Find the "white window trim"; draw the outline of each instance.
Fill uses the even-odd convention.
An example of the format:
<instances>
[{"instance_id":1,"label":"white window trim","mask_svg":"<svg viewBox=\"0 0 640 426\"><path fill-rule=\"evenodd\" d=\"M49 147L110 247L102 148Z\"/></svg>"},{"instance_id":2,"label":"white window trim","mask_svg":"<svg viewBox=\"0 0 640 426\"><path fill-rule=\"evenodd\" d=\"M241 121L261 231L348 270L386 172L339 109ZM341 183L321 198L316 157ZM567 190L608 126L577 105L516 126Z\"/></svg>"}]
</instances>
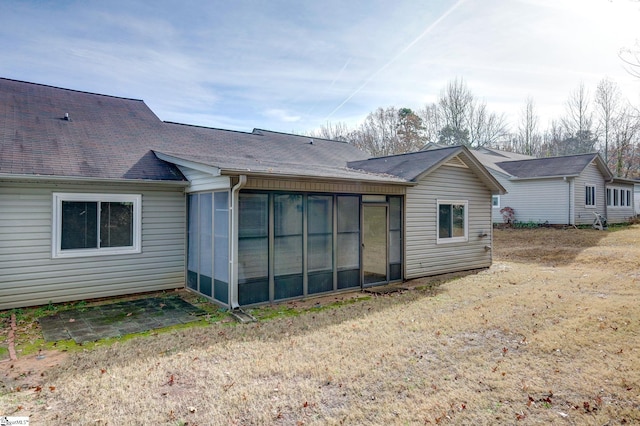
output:
<instances>
[{"instance_id":1,"label":"white window trim","mask_svg":"<svg viewBox=\"0 0 640 426\"><path fill-rule=\"evenodd\" d=\"M142 196L138 194L113 194L91 193L53 193L52 236L52 258L68 258L111 255L132 254L141 253L141 235L142 213ZM62 220L62 201L114 202L133 202L133 245L126 247L116 247L89 249L77 249L61 250L62 230L61 222Z\"/></svg>"},{"instance_id":2,"label":"white window trim","mask_svg":"<svg viewBox=\"0 0 640 426\"><path fill-rule=\"evenodd\" d=\"M500 208L501 204L501 200L500 195L492 195L492 208ZM494 197L498 201L497 205L493 205L493 201Z\"/></svg>"},{"instance_id":3,"label":"white window trim","mask_svg":"<svg viewBox=\"0 0 640 426\"><path fill-rule=\"evenodd\" d=\"M468 242L468 222L468 200L444 200L436 199L436 244L442 244ZM440 238L439 233L440 226L439 225L439 209L441 204L452 205L464 205L464 231L465 235L462 237L458 237Z\"/></svg>"},{"instance_id":4,"label":"white window trim","mask_svg":"<svg viewBox=\"0 0 640 426\"><path fill-rule=\"evenodd\" d=\"M597 206L597 186L592 184L585 184L585 193L582 194L585 196L585 208L595 209ZM588 188L593 188L593 204L587 204L586 195L586 189Z\"/></svg>"}]
</instances>

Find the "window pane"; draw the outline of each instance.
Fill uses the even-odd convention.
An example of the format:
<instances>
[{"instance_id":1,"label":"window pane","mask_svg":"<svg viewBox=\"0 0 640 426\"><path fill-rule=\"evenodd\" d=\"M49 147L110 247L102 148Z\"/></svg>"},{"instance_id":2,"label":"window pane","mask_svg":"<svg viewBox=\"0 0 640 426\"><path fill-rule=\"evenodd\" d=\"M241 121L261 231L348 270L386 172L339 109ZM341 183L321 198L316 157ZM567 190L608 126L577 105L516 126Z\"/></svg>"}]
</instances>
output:
<instances>
[{"instance_id":1,"label":"window pane","mask_svg":"<svg viewBox=\"0 0 640 426\"><path fill-rule=\"evenodd\" d=\"M268 277L268 194L251 194L241 193L239 196L239 219L238 224L239 228L238 257L238 279L242 281Z\"/></svg>"},{"instance_id":2,"label":"window pane","mask_svg":"<svg viewBox=\"0 0 640 426\"><path fill-rule=\"evenodd\" d=\"M198 194L191 194L188 199L188 247L187 258L188 280L188 286L193 289L197 289L198 255L198 234L197 230L198 226Z\"/></svg>"},{"instance_id":3,"label":"window pane","mask_svg":"<svg viewBox=\"0 0 640 426\"><path fill-rule=\"evenodd\" d=\"M100 247L129 247L133 245L133 202L103 202L99 204L101 209L100 228Z\"/></svg>"},{"instance_id":4,"label":"window pane","mask_svg":"<svg viewBox=\"0 0 640 426\"><path fill-rule=\"evenodd\" d=\"M281 275L302 274L302 244L303 240L302 235L302 196L291 194L280 194L274 196L274 222L275 226L274 245L274 275L277 276Z\"/></svg>"},{"instance_id":5,"label":"window pane","mask_svg":"<svg viewBox=\"0 0 640 426\"><path fill-rule=\"evenodd\" d=\"M333 196L310 196L308 198L308 234L331 233L333 228L332 225L333 218L332 211L332 206Z\"/></svg>"},{"instance_id":6,"label":"window pane","mask_svg":"<svg viewBox=\"0 0 640 426\"><path fill-rule=\"evenodd\" d=\"M452 236L451 227L452 220L451 213L451 205L445 204L440 204L439 207L439 238L449 238Z\"/></svg>"},{"instance_id":7,"label":"window pane","mask_svg":"<svg viewBox=\"0 0 640 426\"><path fill-rule=\"evenodd\" d=\"M614 197L614 206L618 206L619 204L619 191L618 189L614 189L614 193L613 191Z\"/></svg>"},{"instance_id":8,"label":"window pane","mask_svg":"<svg viewBox=\"0 0 640 426\"><path fill-rule=\"evenodd\" d=\"M268 233L268 194L245 194L241 193L239 196L239 234L240 238L249 237L267 237Z\"/></svg>"},{"instance_id":9,"label":"window pane","mask_svg":"<svg viewBox=\"0 0 640 426\"><path fill-rule=\"evenodd\" d=\"M608 188L606 190L606 202L608 206L611 206L612 204L611 190L612 189Z\"/></svg>"},{"instance_id":10,"label":"window pane","mask_svg":"<svg viewBox=\"0 0 640 426\"><path fill-rule=\"evenodd\" d=\"M389 197L389 218L390 230L400 230L402 221L402 197Z\"/></svg>"},{"instance_id":11,"label":"window pane","mask_svg":"<svg viewBox=\"0 0 640 426\"><path fill-rule=\"evenodd\" d=\"M324 270L332 270L332 234L320 234L318 235L308 235L308 268L309 272Z\"/></svg>"},{"instance_id":12,"label":"window pane","mask_svg":"<svg viewBox=\"0 0 640 426\"><path fill-rule=\"evenodd\" d=\"M199 257L200 261L199 268L199 272L202 280L202 275L206 276L210 281L213 273L213 268L212 259L213 255L212 250L212 193L204 193L200 194L199 217L199 237L200 242L199 247Z\"/></svg>"},{"instance_id":13,"label":"window pane","mask_svg":"<svg viewBox=\"0 0 640 426\"><path fill-rule=\"evenodd\" d=\"M98 239L97 234L97 202L86 202L62 201L62 217L61 250L70 249L97 248Z\"/></svg>"},{"instance_id":14,"label":"window pane","mask_svg":"<svg viewBox=\"0 0 640 426\"><path fill-rule=\"evenodd\" d=\"M360 237L358 233L342 233L338 234L337 247L337 267L340 269L344 269L359 268L360 241Z\"/></svg>"},{"instance_id":15,"label":"window pane","mask_svg":"<svg viewBox=\"0 0 640 426\"><path fill-rule=\"evenodd\" d=\"M292 194L280 194L274 196L274 214L275 236L296 235L302 235L302 195Z\"/></svg>"},{"instance_id":16,"label":"window pane","mask_svg":"<svg viewBox=\"0 0 640 426\"><path fill-rule=\"evenodd\" d=\"M214 276L216 283L220 281L224 283L228 283L229 267L229 221L228 198L228 192L216 192L214 195L214 255Z\"/></svg>"},{"instance_id":17,"label":"window pane","mask_svg":"<svg viewBox=\"0 0 640 426\"><path fill-rule=\"evenodd\" d=\"M452 231L453 237L465 237L465 218L464 205L452 205Z\"/></svg>"},{"instance_id":18,"label":"window pane","mask_svg":"<svg viewBox=\"0 0 640 426\"><path fill-rule=\"evenodd\" d=\"M337 196L338 232L359 232L360 226L359 198L352 196Z\"/></svg>"}]
</instances>

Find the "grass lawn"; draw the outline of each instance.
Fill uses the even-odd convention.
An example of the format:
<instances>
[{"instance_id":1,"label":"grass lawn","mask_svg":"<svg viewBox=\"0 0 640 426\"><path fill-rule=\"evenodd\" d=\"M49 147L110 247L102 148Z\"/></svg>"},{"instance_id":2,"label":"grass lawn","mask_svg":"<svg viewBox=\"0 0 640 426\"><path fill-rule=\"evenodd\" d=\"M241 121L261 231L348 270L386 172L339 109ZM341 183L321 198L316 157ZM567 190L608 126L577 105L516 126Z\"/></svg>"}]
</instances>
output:
<instances>
[{"instance_id":1,"label":"grass lawn","mask_svg":"<svg viewBox=\"0 0 640 426\"><path fill-rule=\"evenodd\" d=\"M242 325L223 321L205 322L183 329L152 333L71 352L55 366L43 370L23 388L7 362L0 363L7 378L15 381L0 390L0 415L31 416L31 424L87 424L248 425L252 424L313 425L338 424L525 424L612 424L640 424L640 225L601 232L589 229L495 230L494 235L494 265L488 270L455 278L408 281L409 291L369 297L331 296L318 306L293 303L253 310L260 322Z\"/></svg>"}]
</instances>

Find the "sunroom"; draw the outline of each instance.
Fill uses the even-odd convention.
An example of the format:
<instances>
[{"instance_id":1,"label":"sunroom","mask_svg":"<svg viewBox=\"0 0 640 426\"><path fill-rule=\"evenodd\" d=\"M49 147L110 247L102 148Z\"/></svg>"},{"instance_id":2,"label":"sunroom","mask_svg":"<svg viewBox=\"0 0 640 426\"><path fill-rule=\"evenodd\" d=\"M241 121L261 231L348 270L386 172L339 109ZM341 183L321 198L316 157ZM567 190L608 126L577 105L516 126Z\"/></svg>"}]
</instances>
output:
<instances>
[{"instance_id":1,"label":"sunroom","mask_svg":"<svg viewBox=\"0 0 640 426\"><path fill-rule=\"evenodd\" d=\"M236 193L237 203L231 203L231 191L219 191L192 193L188 195L187 287L223 306L232 307L267 303L387 283L402 280L402 221L403 199L402 195L341 194L298 191L268 191L247 189ZM237 232L233 232L233 204L237 205Z\"/></svg>"}]
</instances>

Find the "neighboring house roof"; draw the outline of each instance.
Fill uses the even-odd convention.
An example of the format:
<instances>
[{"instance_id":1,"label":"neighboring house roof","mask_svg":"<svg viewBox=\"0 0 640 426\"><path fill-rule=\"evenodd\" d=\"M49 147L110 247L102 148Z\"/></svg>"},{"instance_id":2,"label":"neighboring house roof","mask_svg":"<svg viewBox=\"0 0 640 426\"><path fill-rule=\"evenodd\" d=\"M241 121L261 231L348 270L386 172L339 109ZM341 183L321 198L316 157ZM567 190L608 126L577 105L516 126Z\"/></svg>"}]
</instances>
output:
<instances>
[{"instance_id":1,"label":"neighboring house roof","mask_svg":"<svg viewBox=\"0 0 640 426\"><path fill-rule=\"evenodd\" d=\"M411 182L415 182L419 179L447 162L457 156L461 156L467 165L472 167L475 172L480 178L493 192L502 193L506 192L504 188L482 165L469 151L468 149L462 146L455 146L443 148L435 148L424 151L374 158L358 161L348 162L350 168L358 169L374 173L383 173L399 177Z\"/></svg>"},{"instance_id":2,"label":"neighboring house roof","mask_svg":"<svg viewBox=\"0 0 640 426\"><path fill-rule=\"evenodd\" d=\"M486 167L505 175L510 175L507 171L501 168L498 164L505 161L517 161L522 160L535 159L535 157L522 154L520 154L484 147L476 148L471 151L476 158Z\"/></svg>"},{"instance_id":3,"label":"neighboring house roof","mask_svg":"<svg viewBox=\"0 0 640 426\"><path fill-rule=\"evenodd\" d=\"M559 177L568 177L577 176L581 174L587 166L593 162L597 165L606 180L611 180L613 176L602 159L599 154L595 153L586 154L541 158L513 161L498 162L496 165L509 174L512 178L521 179L529 179Z\"/></svg>"}]
</instances>

